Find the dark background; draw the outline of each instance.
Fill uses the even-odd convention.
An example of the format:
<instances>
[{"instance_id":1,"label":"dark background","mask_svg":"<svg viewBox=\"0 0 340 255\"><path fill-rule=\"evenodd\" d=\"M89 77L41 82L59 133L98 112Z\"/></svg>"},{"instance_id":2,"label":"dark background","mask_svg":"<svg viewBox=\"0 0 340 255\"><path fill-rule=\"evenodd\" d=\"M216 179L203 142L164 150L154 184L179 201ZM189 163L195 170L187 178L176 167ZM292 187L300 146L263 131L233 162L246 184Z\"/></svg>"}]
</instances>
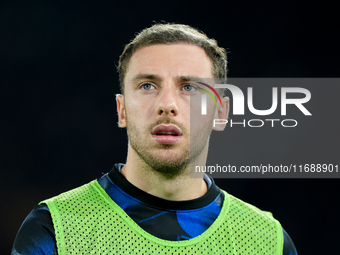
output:
<instances>
[{"instance_id":1,"label":"dark background","mask_svg":"<svg viewBox=\"0 0 340 255\"><path fill-rule=\"evenodd\" d=\"M0 2L0 92L1 193L0 254L8 254L17 231L25 217L39 201L80 185L100 176L104 172L109 171L115 162L125 162L127 145L125 129L117 129L116 107L114 94L119 93L118 78L115 67L124 45L140 30L162 20L188 24L198 28L217 40L220 45L229 49L229 75L233 77L339 77L339 17L335 1L209 1L205 2L189 1L150 1L146 2L122 1L12 1ZM218 185L232 194L265 210L271 211L292 237L300 254L336 254L338 250L339 209L339 179L247 179L237 180L217 179ZM335 134L338 127L330 126L329 130ZM338 106L334 111L333 117L338 118ZM330 147L321 154L330 152L334 149ZM317 136L310 139L318 140Z\"/></svg>"}]
</instances>

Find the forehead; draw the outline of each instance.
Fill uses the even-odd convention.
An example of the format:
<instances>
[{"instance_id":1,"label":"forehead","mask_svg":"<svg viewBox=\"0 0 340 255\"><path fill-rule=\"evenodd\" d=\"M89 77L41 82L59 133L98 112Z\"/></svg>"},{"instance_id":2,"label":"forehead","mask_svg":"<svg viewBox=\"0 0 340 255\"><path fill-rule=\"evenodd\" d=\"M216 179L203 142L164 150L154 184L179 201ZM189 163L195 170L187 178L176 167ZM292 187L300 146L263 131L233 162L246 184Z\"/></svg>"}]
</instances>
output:
<instances>
[{"instance_id":1,"label":"forehead","mask_svg":"<svg viewBox=\"0 0 340 255\"><path fill-rule=\"evenodd\" d=\"M171 77L188 76L193 76L205 78L213 78L212 69L212 61L206 53L203 48L195 45L187 44L173 44L169 45L161 44L153 45L140 48L133 54L130 60L125 78L125 84L130 83L137 74L152 74L163 78L163 79Z\"/></svg>"}]
</instances>

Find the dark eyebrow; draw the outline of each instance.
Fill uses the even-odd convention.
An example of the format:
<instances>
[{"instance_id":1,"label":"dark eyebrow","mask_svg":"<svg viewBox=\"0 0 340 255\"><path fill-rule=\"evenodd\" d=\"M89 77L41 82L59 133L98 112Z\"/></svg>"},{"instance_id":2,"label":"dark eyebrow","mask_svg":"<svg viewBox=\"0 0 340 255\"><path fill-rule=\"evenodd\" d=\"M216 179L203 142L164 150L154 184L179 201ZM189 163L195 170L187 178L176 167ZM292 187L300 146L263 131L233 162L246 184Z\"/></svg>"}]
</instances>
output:
<instances>
[{"instance_id":1,"label":"dark eyebrow","mask_svg":"<svg viewBox=\"0 0 340 255\"><path fill-rule=\"evenodd\" d=\"M195 76L179 76L177 79L177 80L182 81L188 81L203 82L203 79L199 77Z\"/></svg>"},{"instance_id":2,"label":"dark eyebrow","mask_svg":"<svg viewBox=\"0 0 340 255\"><path fill-rule=\"evenodd\" d=\"M133 83L139 80L145 79L154 80L160 80L162 79L158 76L153 74L143 73L139 73L141 74L138 74L131 79L132 84Z\"/></svg>"},{"instance_id":3,"label":"dark eyebrow","mask_svg":"<svg viewBox=\"0 0 340 255\"><path fill-rule=\"evenodd\" d=\"M153 80L158 80L158 81L162 80L160 76L154 74L146 73L142 73L138 74L131 79L131 82L134 83L140 80L146 79ZM182 82L188 81L201 82L202 82L205 80L197 76L180 76L175 79Z\"/></svg>"}]
</instances>

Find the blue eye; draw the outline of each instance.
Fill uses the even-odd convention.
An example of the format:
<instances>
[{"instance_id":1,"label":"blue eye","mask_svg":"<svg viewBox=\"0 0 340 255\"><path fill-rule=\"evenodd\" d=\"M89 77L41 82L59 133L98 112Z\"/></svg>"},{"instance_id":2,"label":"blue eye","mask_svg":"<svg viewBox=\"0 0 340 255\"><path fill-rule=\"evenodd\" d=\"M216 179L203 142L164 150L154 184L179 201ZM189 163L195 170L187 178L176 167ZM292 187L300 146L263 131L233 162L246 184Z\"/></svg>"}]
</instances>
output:
<instances>
[{"instance_id":1,"label":"blue eye","mask_svg":"<svg viewBox=\"0 0 340 255\"><path fill-rule=\"evenodd\" d=\"M141 85L140 84L140 88L143 90L151 90L153 87L153 85L149 83L145 83Z\"/></svg>"},{"instance_id":2,"label":"blue eye","mask_svg":"<svg viewBox=\"0 0 340 255\"><path fill-rule=\"evenodd\" d=\"M195 86L194 86L190 84L187 84L183 86L183 90L187 92L191 92L195 90Z\"/></svg>"}]
</instances>

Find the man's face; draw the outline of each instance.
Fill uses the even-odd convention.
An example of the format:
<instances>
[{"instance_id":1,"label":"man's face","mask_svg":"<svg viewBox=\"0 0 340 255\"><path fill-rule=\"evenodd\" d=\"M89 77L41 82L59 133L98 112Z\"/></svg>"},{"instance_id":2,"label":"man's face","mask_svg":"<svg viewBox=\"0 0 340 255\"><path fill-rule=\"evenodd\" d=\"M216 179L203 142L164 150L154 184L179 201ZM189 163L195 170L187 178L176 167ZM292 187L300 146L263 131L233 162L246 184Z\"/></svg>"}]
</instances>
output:
<instances>
[{"instance_id":1,"label":"man's face","mask_svg":"<svg viewBox=\"0 0 340 255\"><path fill-rule=\"evenodd\" d=\"M191 85L190 78L213 78L212 71L212 62L203 49L197 46L188 44L178 44L166 45L160 44L143 47L137 50L131 57L124 82L125 86L125 95L117 97L119 122L122 127L126 126L129 139L129 150L133 149L136 155L155 170L165 173L177 173L187 167L191 160L194 160L201 155L203 150L207 148L207 141L211 131L213 115L206 121L190 128L190 98L194 97L199 98L202 92ZM195 138L190 145L190 136Z\"/></svg>"}]
</instances>

